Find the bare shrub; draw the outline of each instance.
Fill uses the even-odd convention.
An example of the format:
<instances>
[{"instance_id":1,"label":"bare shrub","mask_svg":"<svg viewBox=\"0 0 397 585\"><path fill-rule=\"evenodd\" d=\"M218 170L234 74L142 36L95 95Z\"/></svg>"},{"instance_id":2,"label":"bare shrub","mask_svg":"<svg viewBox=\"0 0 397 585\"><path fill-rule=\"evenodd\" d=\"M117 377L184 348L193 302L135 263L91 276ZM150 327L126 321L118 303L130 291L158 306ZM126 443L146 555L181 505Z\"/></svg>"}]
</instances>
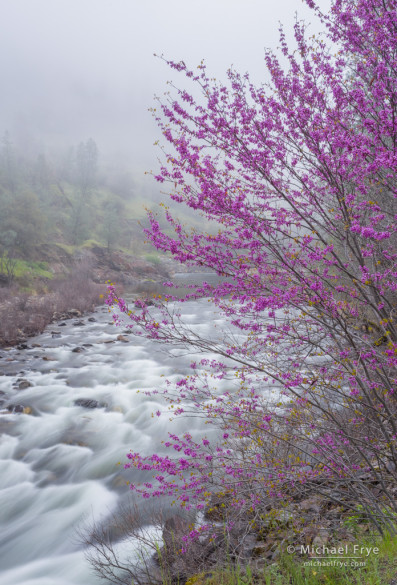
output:
<instances>
[{"instance_id":1,"label":"bare shrub","mask_svg":"<svg viewBox=\"0 0 397 585\"><path fill-rule=\"evenodd\" d=\"M192 515L179 513L173 516L159 511L151 513L149 518L143 515L135 504L130 504L112 515L110 519L103 523L92 521L78 531L78 541L86 547L85 554L95 573L102 579L116 585L174 585L185 583L187 579L193 575L214 567L223 568L235 559L243 562L247 548L247 536L251 536L251 549L254 538L247 530L247 525L236 524L227 530L221 522L210 533L201 538L196 536L200 532ZM186 536L196 533L192 538Z\"/></svg>"},{"instance_id":2,"label":"bare shrub","mask_svg":"<svg viewBox=\"0 0 397 585\"><path fill-rule=\"evenodd\" d=\"M61 315L71 309L76 309L81 312L92 311L101 301L100 295L105 292L105 286L94 283L91 279L91 264L83 259L74 266L67 278L50 281L50 291L42 295L32 295L20 292L14 288L0 288L0 345L12 345L22 341L27 337L39 334L54 318L57 314Z\"/></svg>"}]
</instances>

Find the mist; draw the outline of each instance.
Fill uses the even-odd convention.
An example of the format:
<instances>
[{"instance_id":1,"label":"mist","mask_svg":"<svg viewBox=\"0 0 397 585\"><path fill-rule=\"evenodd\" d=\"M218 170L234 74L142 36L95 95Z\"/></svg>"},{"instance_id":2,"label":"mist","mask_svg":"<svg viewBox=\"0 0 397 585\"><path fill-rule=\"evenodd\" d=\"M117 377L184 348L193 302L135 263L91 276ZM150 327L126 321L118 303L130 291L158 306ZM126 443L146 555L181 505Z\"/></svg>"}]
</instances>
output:
<instances>
[{"instance_id":1,"label":"mist","mask_svg":"<svg viewBox=\"0 0 397 585\"><path fill-rule=\"evenodd\" d=\"M276 3L269 0L204 0L199 3L152 0L146 3L122 0L1 0L0 71L2 86L2 107L0 113L0 135L8 130L16 146L26 152L44 152L49 149L62 149L91 137L97 142L101 155L122 162L139 175L156 165L156 150L152 144L160 135L148 109L153 105L153 96L167 90L166 82L177 78L154 53L176 60L183 60L193 68L204 58L209 72L219 79L224 79L227 68L233 65L237 70L250 72L252 79L258 83L265 78L264 47L277 48L280 20L284 24L290 40L296 11L299 17L311 22L313 32L319 31L319 24L304 3L293 0L280 0ZM319 3L326 8L327 2L323 0Z\"/></svg>"}]
</instances>

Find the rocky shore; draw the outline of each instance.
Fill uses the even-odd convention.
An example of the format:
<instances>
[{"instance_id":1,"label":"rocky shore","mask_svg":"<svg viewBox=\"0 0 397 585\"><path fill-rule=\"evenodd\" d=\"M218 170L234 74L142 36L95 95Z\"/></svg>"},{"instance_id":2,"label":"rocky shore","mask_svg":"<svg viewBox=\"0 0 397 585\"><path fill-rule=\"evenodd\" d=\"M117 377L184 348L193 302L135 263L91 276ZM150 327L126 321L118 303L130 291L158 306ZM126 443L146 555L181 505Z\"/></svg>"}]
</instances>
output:
<instances>
[{"instance_id":1,"label":"rocky shore","mask_svg":"<svg viewBox=\"0 0 397 585\"><path fill-rule=\"evenodd\" d=\"M50 323L75 317L91 311L102 302L106 294L106 281L116 282L119 292L125 288L138 292L156 292L164 280L170 277L174 269L173 261L165 258L160 262L154 264L146 260L119 251L108 253L105 248L93 247L82 251L73 257L65 253L58 255L48 251L46 258L54 275L53 279L39 279L35 284L35 290L25 293L20 286L0 288L0 347L16 345L23 347L29 337L39 334Z\"/></svg>"}]
</instances>

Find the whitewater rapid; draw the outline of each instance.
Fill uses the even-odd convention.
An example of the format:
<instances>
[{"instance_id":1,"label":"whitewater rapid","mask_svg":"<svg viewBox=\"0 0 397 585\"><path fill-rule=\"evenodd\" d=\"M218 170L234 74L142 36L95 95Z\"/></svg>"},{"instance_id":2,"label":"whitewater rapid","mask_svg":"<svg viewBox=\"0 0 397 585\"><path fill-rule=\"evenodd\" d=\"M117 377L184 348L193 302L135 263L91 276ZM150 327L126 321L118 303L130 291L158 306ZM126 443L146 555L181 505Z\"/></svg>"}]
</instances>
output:
<instances>
[{"instance_id":1,"label":"whitewater rapid","mask_svg":"<svg viewBox=\"0 0 397 585\"><path fill-rule=\"evenodd\" d=\"M192 357L185 351L174 351L171 356L159 345L131 335L114 325L106 307L101 307L91 315L52 324L40 335L27 341L28 348L0 350L0 398L2 402L0 418L0 584L5 585L96 585L102 582L93 573L84 556L84 552L76 531L92 519L104 522L131 497L125 481L140 479L122 468L127 451L133 450L148 454L159 450L161 440L167 437L167 433L199 430L203 421L192 419L170 421L161 398L146 397L145 390L161 389L165 378L175 381L188 372ZM217 322L221 329L222 322L207 302L184 303L185 318L197 333L208 334ZM97 401L101 408L87 408L74 404L81 399ZM26 412L10 413L5 408L10 405L20 405ZM158 409L164 413L159 417L153 415ZM127 341L116 340L121 333Z\"/></svg>"}]
</instances>

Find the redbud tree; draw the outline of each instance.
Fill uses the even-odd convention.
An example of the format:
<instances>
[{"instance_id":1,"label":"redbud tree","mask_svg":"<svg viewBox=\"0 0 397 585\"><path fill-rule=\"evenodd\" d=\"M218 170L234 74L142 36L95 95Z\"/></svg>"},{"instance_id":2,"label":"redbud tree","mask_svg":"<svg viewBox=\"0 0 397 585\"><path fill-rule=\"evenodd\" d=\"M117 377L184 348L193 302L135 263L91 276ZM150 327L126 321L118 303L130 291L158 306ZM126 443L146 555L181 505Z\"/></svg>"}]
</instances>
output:
<instances>
[{"instance_id":1,"label":"redbud tree","mask_svg":"<svg viewBox=\"0 0 397 585\"><path fill-rule=\"evenodd\" d=\"M111 286L109 304L116 304L133 331L160 343L177 345L213 354L192 364L192 372L166 391L175 415L197 415L218 428L218 440L171 434L165 444L170 454L146 456L131 451L128 465L147 470L154 480L131 487L145 497L172 496L184 507L204 509L215 492L229 501L228 507L255 520L262 510L316 493L354 509L357 504L379 529L393 529L396 507L397 453L396 207L397 187L397 2L393 0L333 0L330 13L322 13L313 0L305 0L324 25L323 35L308 36L304 23L295 22L295 50L289 48L281 30L281 56L265 52L268 81L258 86L248 76L229 69L225 85L209 77L203 62L193 71L182 62L165 61L185 79L185 90L174 85L154 113L163 136L164 162L155 178L166 190L172 200L206 218L212 227L208 231L186 227L166 205L164 211L167 227L161 228L158 217L150 211L147 237L158 250L191 267L205 267L223 277L216 285L203 282L180 299L170 286L165 298L158 299L154 307L141 300L141 308L131 311ZM183 302L190 299L211 302L229 326L206 337L190 329L183 317ZM221 379L224 391L215 389Z\"/></svg>"}]
</instances>

